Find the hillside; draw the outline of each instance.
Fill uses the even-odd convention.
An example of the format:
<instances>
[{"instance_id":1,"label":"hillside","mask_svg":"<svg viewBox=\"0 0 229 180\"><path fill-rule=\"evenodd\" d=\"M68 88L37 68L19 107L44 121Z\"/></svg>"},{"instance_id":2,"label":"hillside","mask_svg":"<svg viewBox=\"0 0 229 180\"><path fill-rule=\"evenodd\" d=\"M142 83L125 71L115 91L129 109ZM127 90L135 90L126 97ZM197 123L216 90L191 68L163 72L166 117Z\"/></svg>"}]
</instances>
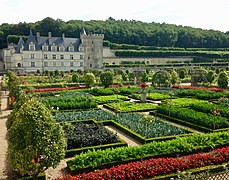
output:
<instances>
[{"instance_id":1,"label":"hillside","mask_svg":"<svg viewBox=\"0 0 229 180\"><path fill-rule=\"evenodd\" d=\"M0 25L0 48L4 48L7 44L7 39L9 43L10 42L8 37L9 35L26 36L28 35L31 29L35 35L35 32L39 31L41 35L47 35L50 30L54 36L60 36L64 32L66 37L79 37L80 32L83 27L86 29L87 33L96 33L105 35L105 39L113 43L126 44L131 44L143 46L173 47L190 48L229 48L229 32L224 33L219 31L211 30L204 30L202 29L163 23L162 24L153 22L147 23L139 21L131 20L132 21L124 20L117 20L110 18L105 21L95 20L86 21L76 20L71 20L66 22L59 19L53 19L49 17L31 24L26 22L15 24L9 24L5 23Z\"/></svg>"}]
</instances>

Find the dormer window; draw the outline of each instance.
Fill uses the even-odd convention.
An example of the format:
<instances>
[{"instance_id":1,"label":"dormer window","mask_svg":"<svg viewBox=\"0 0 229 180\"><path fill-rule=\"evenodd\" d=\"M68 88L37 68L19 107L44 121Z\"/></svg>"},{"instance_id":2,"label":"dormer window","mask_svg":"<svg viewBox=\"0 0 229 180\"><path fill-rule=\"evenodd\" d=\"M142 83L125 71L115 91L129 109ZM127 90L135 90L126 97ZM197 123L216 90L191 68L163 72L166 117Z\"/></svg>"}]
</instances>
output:
<instances>
[{"instance_id":1,"label":"dormer window","mask_svg":"<svg viewBox=\"0 0 229 180\"><path fill-rule=\"evenodd\" d=\"M47 45L43 45L42 48L43 51L48 51L48 46Z\"/></svg>"},{"instance_id":2,"label":"dormer window","mask_svg":"<svg viewBox=\"0 0 229 180\"><path fill-rule=\"evenodd\" d=\"M61 52L65 51L65 47L64 46L60 46L59 49L60 53Z\"/></svg>"},{"instance_id":3,"label":"dormer window","mask_svg":"<svg viewBox=\"0 0 229 180\"><path fill-rule=\"evenodd\" d=\"M29 49L30 51L34 51L35 50L35 46L32 41L29 45Z\"/></svg>"},{"instance_id":4,"label":"dormer window","mask_svg":"<svg viewBox=\"0 0 229 180\"><path fill-rule=\"evenodd\" d=\"M57 51L57 45L56 47L54 43L51 47L51 51Z\"/></svg>"},{"instance_id":5,"label":"dormer window","mask_svg":"<svg viewBox=\"0 0 229 180\"><path fill-rule=\"evenodd\" d=\"M74 47L72 46L69 47L69 52L74 52Z\"/></svg>"}]
</instances>

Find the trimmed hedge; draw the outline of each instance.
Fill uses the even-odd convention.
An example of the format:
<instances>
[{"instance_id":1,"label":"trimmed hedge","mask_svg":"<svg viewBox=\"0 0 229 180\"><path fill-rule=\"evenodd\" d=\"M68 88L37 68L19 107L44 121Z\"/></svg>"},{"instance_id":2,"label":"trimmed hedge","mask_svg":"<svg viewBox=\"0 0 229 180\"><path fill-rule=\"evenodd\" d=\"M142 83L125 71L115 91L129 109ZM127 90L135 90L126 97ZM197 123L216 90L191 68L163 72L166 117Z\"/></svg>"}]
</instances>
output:
<instances>
[{"instance_id":1,"label":"trimmed hedge","mask_svg":"<svg viewBox=\"0 0 229 180\"><path fill-rule=\"evenodd\" d=\"M93 169L94 168L113 166L115 164L121 164L142 159L154 157L161 157L176 156L176 154L188 154L203 151L209 150L214 147L220 147L229 145L229 131L224 131L226 132L221 132L205 134L195 134L188 136L180 138L180 137L172 140L159 142L153 142L136 147L125 147L113 149L100 150L96 151L88 151L88 153L82 153L78 155L72 160L68 161L67 163L71 170L75 170L77 171L82 170L85 168Z\"/></svg>"},{"instance_id":2,"label":"trimmed hedge","mask_svg":"<svg viewBox=\"0 0 229 180\"><path fill-rule=\"evenodd\" d=\"M214 116L214 118L212 115L197 111L187 108L170 107L163 105L157 107L157 111L162 114L166 114L165 115L174 117L191 123L205 127L213 130L215 126L215 129L228 128L229 128L229 123L226 118L218 116Z\"/></svg>"}]
</instances>

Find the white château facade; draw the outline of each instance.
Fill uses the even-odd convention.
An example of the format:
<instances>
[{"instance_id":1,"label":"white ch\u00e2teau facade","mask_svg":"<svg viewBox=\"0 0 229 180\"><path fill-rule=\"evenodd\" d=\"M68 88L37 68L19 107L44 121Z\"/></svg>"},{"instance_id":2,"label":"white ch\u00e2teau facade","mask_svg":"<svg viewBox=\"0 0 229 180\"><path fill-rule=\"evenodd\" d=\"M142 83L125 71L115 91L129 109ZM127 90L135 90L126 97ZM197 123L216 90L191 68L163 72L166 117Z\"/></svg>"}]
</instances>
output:
<instances>
[{"instance_id":1,"label":"white ch\u00e2teau facade","mask_svg":"<svg viewBox=\"0 0 229 180\"><path fill-rule=\"evenodd\" d=\"M40 36L39 32L34 36L31 31L26 42L21 38L16 45L8 45L8 48L3 49L3 61L5 70L12 70L20 74L34 73L38 70L42 73L46 71L63 71L95 69L101 69L103 66L103 44L104 34L99 34L87 35L84 29L80 32L80 38L73 38L65 37L64 33L61 37L52 37L51 32L49 32L47 37L45 36Z\"/></svg>"}]
</instances>

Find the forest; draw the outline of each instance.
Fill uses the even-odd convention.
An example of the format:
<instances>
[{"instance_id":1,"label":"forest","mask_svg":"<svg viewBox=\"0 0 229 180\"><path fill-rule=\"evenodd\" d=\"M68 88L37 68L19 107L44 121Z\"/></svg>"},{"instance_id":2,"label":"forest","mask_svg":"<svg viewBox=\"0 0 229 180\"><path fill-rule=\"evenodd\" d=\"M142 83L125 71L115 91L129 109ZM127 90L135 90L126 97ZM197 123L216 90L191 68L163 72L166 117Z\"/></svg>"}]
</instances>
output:
<instances>
[{"instance_id":1,"label":"forest","mask_svg":"<svg viewBox=\"0 0 229 180\"><path fill-rule=\"evenodd\" d=\"M52 36L60 36L64 32L66 37L79 37L81 31L83 27L88 34L104 34L105 38L108 42L120 44L127 44L143 46L168 47L187 48L229 48L229 31L225 32L218 31L214 30L207 30L185 26L170 24L153 22L149 23L133 20L122 20L124 19L116 20L111 17L106 20L89 20L91 21L74 20L64 21L60 19L55 19L48 17L40 21L32 23L21 22L17 24L12 24L4 23L0 25L0 49L7 47L7 43L11 43L17 40L21 36L25 37L29 35L31 29L34 35L39 31L42 36L47 36L48 32L52 32Z\"/></svg>"}]
</instances>

